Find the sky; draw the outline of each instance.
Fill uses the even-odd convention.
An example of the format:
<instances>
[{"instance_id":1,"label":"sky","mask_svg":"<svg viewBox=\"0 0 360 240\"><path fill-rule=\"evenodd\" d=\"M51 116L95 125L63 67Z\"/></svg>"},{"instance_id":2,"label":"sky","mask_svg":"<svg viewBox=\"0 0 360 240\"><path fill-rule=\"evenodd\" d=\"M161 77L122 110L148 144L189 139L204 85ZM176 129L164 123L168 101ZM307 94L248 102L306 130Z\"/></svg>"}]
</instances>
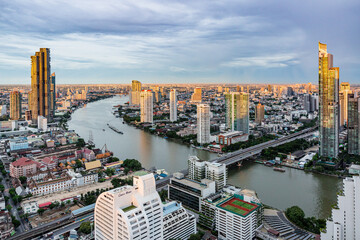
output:
<instances>
[{"instance_id":1,"label":"sky","mask_svg":"<svg viewBox=\"0 0 360 240\"><path fill-rule=\"evenodd\" d=\"M57 84L117 83L121 84L128 83L135 79L145 83L224 83L247 84L265 83L269 84L318 83L318 61L317 54L319 41L328 44L328 51L334 55L334 66L340 67L340 81L360 84L360 0L354 0L219 0L215 1L197 0L67 0L10 0L0 0L0 84L30 84L31 55L43 47L51 48L51 70L56 73Z\"/></svg>"}]
</instances>

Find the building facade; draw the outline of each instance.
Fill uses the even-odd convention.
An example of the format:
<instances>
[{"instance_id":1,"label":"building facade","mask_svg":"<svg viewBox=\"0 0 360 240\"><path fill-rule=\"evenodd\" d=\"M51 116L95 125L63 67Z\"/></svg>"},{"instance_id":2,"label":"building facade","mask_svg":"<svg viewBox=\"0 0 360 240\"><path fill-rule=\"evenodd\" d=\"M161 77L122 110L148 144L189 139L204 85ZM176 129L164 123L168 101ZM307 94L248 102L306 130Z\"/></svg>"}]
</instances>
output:
<instances>
[{"instance_id":1,"label":"building facade","mask_svg":"<svg viewBox=\"0 0 360 240\"><path fill-rule=\"evenodd\" d=\"M358 97L354 94L349 94L348 97L348 123L347 127L348 135L347 134L348 140L348 153L351 154L359 155L360 153L360 141L359 137L360 125L359 111L360 103L359 97Z\"/></svg>"},{"instance_id":2,"label":"building facade","mask_svg":"<svg viewBox=\"0 0 360 240\"><path fill-rule=\"evenodd\" d=\"M255 108L255 122L259 124L262 124L260 123L264 120L265 112L264 105L263 105L260 103L258 103Z\"/></svg>"},{"instance_id":3,"label":"building facade","mask_svg":"<svg viewBox=\"0 0 360 240\"><path fill-rule=\"evenodd\" d=\"M203 144L211 142L210 141L210 106L206 104L199 104L197 107L197 141L199 144Z\"/></svg>"},{"instance_id":4,"label":"building facade","mask_svg":"<svg viewBox=\"0 0 360 240\"><path fill-rule=\"evenodd\" d=\"M351 93L350 86L351 85L347 82L343 82L340 86L339 98L340 110L340 126L343 126L348 124L348 94Z\"/></svg>"},{"instance_id":5,"label":"building facade","mask_svg":"<svg viewBox=\"0 0 360 240\"><path fill-rule=\"evenodd\" d=\"M171 89L170 92L170 105L169 103L170 109L170 121L173 122L177 121L177 91L175 89Z\"/></svg>"},{"instance_id":6,"label":"building facade","mask_svg":"<svg viewBox=\"0 0 360 240\"><path fill-rule=\"evenodd\" d=\"M333 67L333 55L328 53L326 44L319 43L319 134L320 144L319 155L322 156L332 158L337 158L339 150L339 67Z\"/></svg>"},{"instance_id":7,"label":"building facade","mask_svg":"<svg viewBox=\"0 0 360 240\"><path fill-rule=\"evenodd\" d=\"M140 110L141 122L153 123L153 94L151 90L142 90L140 96Z\"/></svg>"},{"instance_id":8,"label":"building facade","mask_svg":"<svg viewBox=\"0 0 360 240\"><path fill-rule=\"evenodd\" d=\"M28 175L36 173L37 169L37 162L25 157L23 157L15 161L10 164L10 176L15 178L19 178L21 176L28 176Z\"/></svg>"},{"instance_id":9,"label":"building facade","mask_svg":"<svg viewBox=\"0 0 360 240\"><path fill-rule=\"evenodd\" d=\"M140 105L140 95L142 87L141 82L137 81L138 80L133 80L132 82L132 86L130 94L130 104L133 105Z\"/></svg>"},{"instance_id":10,"label":"building facade","mask_svg":"<svg viewBox=\"0 0 360 240\"><path fill-rule=\"evenodd\" d=\"M321 233L321 240L335 240L360 239L360 176L355 176L352 178L347 178L343 180L343 190L338 197L338 201L336 206L332 210L332 215L331 219L327 220L326 231Z\"/></svg>"},{"instance_id":11,"label":"building facade","mask_svg":"<svg viewBox=\"0 0 360 240\"><path fill-rule=\"evenodd\" d=\"M201 103L202 99L202 88L198 87L194 89L194 92L191 97L191 101L193 102L197 102Z\"/></svg>"},{"instance_id":12,"label":"building facade","mask_svg":"<svg viewBox=\"0 0 360 240\"><path fill-rule=\"evenodd\" d=\"M32 64L31 73L31 90L29 93L29 108L32 114L32 119L36 119L40 116L44 116L50 121L52 120L51 97L51 85L50 74L51 70L50 61L50 48L40 48L40 51L35 53L35 55L31 57L31 66Z\"/></svg>"},{"instance_id":13,"label":"building facade","mask_svg":"<svg viewBox=\"0 0 360 240\"><path fill-rule=\"evenodd\" d=\"M22 112L21 103L21 93L18 91L14 91L10 93L10 119L13 120L19 120L21 117L21 110Z\"/></svg>"},{"instance_id":14,"label":"building facade","mask_svg":"<svg viewBox=\"0 0 360 240\"><path fill-rule=\"evenodd\" d=\"M225 104L226 112L225 119L226 127L230 129L232 130L230 131L241 131L245 133L249 133L249 95L246 93L240 92L236 92L234 93L226 94L225 97Z\"/></svg>"}]
</instances>

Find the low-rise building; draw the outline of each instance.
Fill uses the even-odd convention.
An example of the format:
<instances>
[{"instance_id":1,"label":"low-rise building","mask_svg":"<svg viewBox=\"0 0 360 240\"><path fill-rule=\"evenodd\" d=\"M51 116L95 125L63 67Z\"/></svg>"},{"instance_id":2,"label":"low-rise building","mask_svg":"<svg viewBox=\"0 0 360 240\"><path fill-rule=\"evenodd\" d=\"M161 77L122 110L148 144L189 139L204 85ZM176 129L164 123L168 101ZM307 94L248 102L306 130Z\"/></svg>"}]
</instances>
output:
<instances>
[{"instance_id":1,"label":"low-rise building","mask_svg":"<svg viewBox=\"0 0 360 240\"><path fill-rule=\"evenodd\" d=\"M11 216L9 212L7 211L0 211L0 239L3 240L8 239L11 235L13 231L15 231Z\"/></svg>"},{"instance_id":2,"label":"low-rise building","mask_svg":"<svg viewBox=\"0 0 360 240\"><path fill-rule=\"evenodd\" d=\"M233 131L235 132L230 132L222 134L217 135L216 140L217 143L221 145L225 146L237 143L238 142L244 142L248 140L249 134L244 133L241 131Z\"/></svg>"},{"instance_id":3,"label":"low-rise building","mask_svg":"<svg viewBox=\"0 0 360 240\"><path fill-rule=\"evenodd\" d=\"M38 209L39 209L39 205L38 205L37 201L25 201L27 202L23 202L22 201L21 206L25 214L29 214L29 215L37 213Z\"/></svg>"},{"instance_id":4,"label":"low-rise building","mask_svg":"<svg viewBox=\"0 0 360 240\"><path fill-rule=\"evenodd\" d=\"M23 157L15 161L10 164L10 176L15 178L19 178L21 176L28 176L28 175L36 173L37 169L38 163L26 157Z\"/></svg>"},{"instance_id":5,"label":"low-rise building","mask_svg":"<svg viewBox=\"0 0 360 240\"><path fill-rule=\"evenodd\" d=\"M52 177L43 179L37 181L33 179L30 179L27 184L28 185L27 190L27 192L32 194L35 195L44 195L60 191L67 190L73 187L72 183L71 179L72 180L71 176L67 173L62 172L64 173L57 175L58 176L52 174Z\"/></svg>"}]
</instances>

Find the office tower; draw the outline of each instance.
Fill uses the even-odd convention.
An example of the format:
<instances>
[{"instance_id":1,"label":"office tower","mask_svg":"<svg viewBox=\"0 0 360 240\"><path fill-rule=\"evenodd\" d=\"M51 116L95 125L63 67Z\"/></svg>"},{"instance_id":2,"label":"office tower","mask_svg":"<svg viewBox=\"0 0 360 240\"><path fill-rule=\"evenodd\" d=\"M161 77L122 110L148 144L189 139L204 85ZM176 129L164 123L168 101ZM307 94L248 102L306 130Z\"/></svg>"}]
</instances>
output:
<instances>
[{"instance_id":1,"label":"office tower","mask_svg":"<svg viewBox=\"0 0 360 240\"><path fill-rule=\"evenodd\" d=\"M339 98L340 108L340 126L342 126L347 125L348 119L348 94L351 93L350 88L350 84L347 82L343 82L340 86Z\"/></svg>"},{"instance_id":2,"label":"office tower","mask_svg":"<svg viewBox=\"0 0 360 240\"><path fill-rule=\"evenodd\" d=\"M338 156L339 140L339 68L333 66L333 58L332 54L327 53L327 48L326 44L319 43L319 132L320 144L319 155L324 157L335 158Z\"/></svg>"},{"instance_id":3,"label":"office tower","mask_svg":"<svg viewBox=\"0 0 360 240\"><path fill-rule=\"evenodd\" d=\"M102 193L98 198L96 202L94 214L95 228L95 240L101 240L126 239L163 239L163 209L160 197L156 190L156 185L154 176L145 172L136 172L133 178L134 183L133 186L124 186Z\"/></svg>"},{"instance_id":4,"label":"office tower","mask_svg":"<svg viewBox=\"0 0 360 240\"><path fill-rule=\"evenodd\" d=\"M132 88L130 94L130 104L133 105L140 105L140 100L141 88L141 82L140 82L136 80L132 80Z\"/></svg>"},{"instance_id":5,"label":"office tower","mask_svg":"<svg viewBox=\"0 0 360 240\"><path fill-rule=\"evenodd\" d=\"M21 105L21 93L18 91L14 91L10 93L10 119L13 120L17 120L21 118L21 110L22 112Z\"/></svg>"},{"instance_id":6,"label":"office tower","mask_svg":"<svg viewBox=\"0 0 360 240\"><path fill-rule=\"evenodd\" d=\"M251 86L247 85L247 91L245 92L250 93L250 87Z\"/></svg>"},{"instance_id":7,"label":"office tower","mask_svg":"<svg viewBox=\"0 0 360 240\"><path fill-rule=\"evenodd\" d=\"M267 87L268 92L272 92L272 87L273 86L269 85Z\"/></svg>"},{"instance_id":8,"label":"office tower","mask_svg":"<svg viewBox=\"0 0 360 240\"><path fill-rule=\"evenodd\" d=\"M170 92L170 121L173 122L177 121L177 91L175 89L171 89Z\"/></svg>"},{"instance_id":9,"label":"office tower","mask_svg":"<svg viewBox=\"0 0 360 240\"><path fill-rule=\"evenodd\" d=\"M223 92L223 88L224 87L220 86L218 88L218 93L222 93Z\"/></svg>"},{"instance_id":10,"label":"office tower","mask_svg":"<svg viewBox=\"0 0 360 240\"><path fill-rule=\"evenodd\" d=\"M209 180L215 181L216 189L217 192L224 188L226 186L227 182L227 169L225 164L218 163L214 162L206 162L205 169L205 178Z\"/></svg>"},{"instance_id":11,"label":"office tower","mask_svg":"<svg viewBox=\"0 0 360 240\"><path fill-rule=\"evenodd\" d=\"M309 113L313 112L317 110L317 100L316 96L314 96L310 94L304 94L304 110L305 110Z\"/></svg>"},{"instance_id":12,"label":"office tower","mask_svg":"<svg viewBox=\"0 0 360 240\"><path fill-rule=\"evenodd\" d=\"M246 93L240 92L242 93L234 93L226 94L225 97L225 102L226 114L225 119L226 127L230 129L232 130L230 131L241 131L245 133L249 133L249 95Z\"/></svg>"},{"instance_id":13,"label":"office tower","mask_svg":"<svg viewBox=\"0 0 360 240\"><path fill-rule=\"evenodd\" d=\"M141 122L153 123L153 94L151 90L142 90L140 96L140 108Z\"/></svg>"},{"instance_id":14,"label":"office tower","mask_svg":"<svg viewBox=\"0 0 360 240\"><path fill-rule=\"evenodd\" d=\"M211 142L210 141L210 106L206 104L199 104L197 107L197 141L199 144L203 144Z\"/></svg>"},{"instance_id":15,"label":"office tower","mask_svg":"<svg viewBox=\"0 0 360 240\"><path fill-rule=\"evenodd\" d=\"M38 116L38 129L43 132L46 132L47 130L47 118L46 118L42 116Z\"/></svg>"},{"instance_id":16,"label":"office tower","mask_svg":"<svg viewBox=\"0 0 360 240\"><path fill-rule=\"evenodd\" d=\"M202 89L198 87L194 89L194 93L192 94L191 101L196 102L201 102L202 100Z\"/></svg>"},{"instance_id":17,"label":"office tower","mask_svg":"<svg viewBox=\"0 0 360 240\"><path fill-rule=\"evenodd\" d=\"M236 87L236 92L240 92L240 86L238 84Z\"/></svg>"},{"instance_id":18,"label":"office tower","mask_svg":"<svg viewBox=\"0 0 360 240\"><path fill-rule=\"evenodd\" d=\"M255 111L255 122L259 124L261 124L261 123L264 119L265 114L264 105L263 105L260 103L259 102L256 106Z\"/></svg>"},{"instance_id":19,"label":"office tower","mask_svg":"<svg viewBox=\"0 0 360 240\"><path fill-rule=\"evenodd\" d=\"M348 94L348 124L347 128L348 134L348 153L351 154L360 155L360 141L359 137L360 125L360 120L359 116L360 112L360 101L359 97L354 94Z\"/></svg>"},{"instance_id":20,"label":"office tower","mask_svg":"<svg viewBox=\"0 0 360 240\"><path fill-rule=\"evenodd\" d=\"M164 240L177 239L189 239L191 234L195 234L197 232L196 225L196 220L195 216L188 213L185 209L180 202L172 201L163 205L163 227L164 225L163 234Z\"/></svg>"},{"instance_id":21,"label":"office tower","mask_svg":"<svg viewBox=\"0 0 360 240\"><path fill-rule=\"evenodd\" d=\"M196 156L190 156L188 160L188 178L194 180L199 181L205 178L205 172L206 172L205 168L206 162L201 160Z\"/></svg>"},{"instance_id":22,"label":"office tower","mask_svg":"<svg viewBox=\"0 0 360 240\"><path fill-rule=\"evenodd\" d=\"M294 92L292 87L287 87L287 96L294 96Z\"/></svg>"},{"instance_id":23,"label":"office tower","mask_svg":"<svg viewBox=\"0 0 360 240\"><path fill-rule=\"evenodd\" d=\"M332 216L327 222L326 227L326 231L321 233L321 240L337 240L360 239L360 176L355 176L352 178L347 178L343 180L343 189L338 196L338 200L336 206L332 210Z\"/></svg>"},{"instance_id":24,"label":"office tower","mask_svg":"<svg viewBox=\"0 0 360 240\"><path fill-rule=\"evenodd\" d=\"M51 107L51 116L53 117L55 116L56 100L56 91L55 76L55 72L51 74L50 79L50 97L51 101L50 99L51 104L50 109Z\"/></svg>"},{"instance_id":25,"label":"office tower","mask_svg":"<svg viewBox=\"0 0 360 240\"><path fill-rule=\"evenodd\" d=\"M40 51L35 53L35 55L31 57L31 90L29 94L29 109L32 113L32 119L37 119L39 115L48 119L48 121L52 121L53 116L51 106L51 87L50 74L51 70L50 61L50 48L40 48Z\"/></svg>"}]
</instances>

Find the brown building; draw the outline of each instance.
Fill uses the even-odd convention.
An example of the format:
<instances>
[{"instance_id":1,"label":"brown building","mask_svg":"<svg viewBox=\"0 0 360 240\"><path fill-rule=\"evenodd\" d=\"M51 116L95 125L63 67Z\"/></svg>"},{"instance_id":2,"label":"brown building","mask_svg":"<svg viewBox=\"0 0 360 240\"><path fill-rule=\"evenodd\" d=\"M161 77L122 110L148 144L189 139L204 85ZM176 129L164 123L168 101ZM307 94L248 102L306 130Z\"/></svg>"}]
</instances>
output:
<instances>
[{"instance_id":1,"label":"brown building","mask_svg":"<svg viewBox=\"0 0 360 240\"><path fill-rule=\"evenodd\" d=\"M255 122L259 124L264 120L265 112L264 105L263 105L259 103L259 104L256 105L255 112Z\"/></svg>"},{"instance_id":2,"label":"brown building","mask_svg":"<svg viewBox=\"0 0 360 240\"><path fill-rule=\"evenodd\" d=\"M14 91L10 93L10 116L11 120L17 120L21 118L21 93L18 91Z\"/></svg>"}]
</instances>

